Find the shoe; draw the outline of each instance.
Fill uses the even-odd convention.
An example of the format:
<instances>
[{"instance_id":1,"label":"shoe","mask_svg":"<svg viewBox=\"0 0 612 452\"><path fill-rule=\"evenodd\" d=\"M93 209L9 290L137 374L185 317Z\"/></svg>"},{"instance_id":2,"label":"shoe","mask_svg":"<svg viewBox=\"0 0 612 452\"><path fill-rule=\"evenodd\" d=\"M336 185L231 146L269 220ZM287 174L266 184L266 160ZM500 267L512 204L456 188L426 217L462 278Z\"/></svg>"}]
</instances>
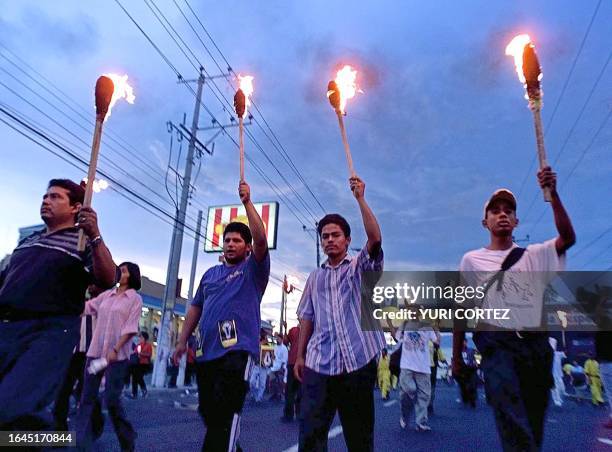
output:
<instances>
[{"instance_id":1,"label":"shoe","mask_svg":"<svg viewBox=\"0 0 612 452\"><path fill-rule=\"evenodd\" d=\"M403 417L400 417L400 422L399 420L400 426L403 429L407 428L406 427L406 423Z\"/></svg>"},{"instance_id":2,"label":"shoe","mask_svg":"<svg viewBox=\"0 0 612 452\"><path fill-rule=\"evenodd\" d=\"M426 425L416 425L415 430L418 432L432 431L430 426L425 424Z\"/></svg>"},{"instance_id":3,"label":"shoe","mask_svg":"<svg viewBox=\"0 0 612 452\"><path fill-rule=\"evenodd\" d=\"M143 390L142 393L142 397L145 398L148 396L148 392L147 390Z\"/></svg>"},{"instance_id":4,"label":"shoe","mask_svg":"<svg viewBox=\"0 0 612 452\"><path fill-rule=\"evenodd\" d=\"M132 399L137 399L137 395L131 394L127 394L126 397Z\"/></svg>"}]
</instances>

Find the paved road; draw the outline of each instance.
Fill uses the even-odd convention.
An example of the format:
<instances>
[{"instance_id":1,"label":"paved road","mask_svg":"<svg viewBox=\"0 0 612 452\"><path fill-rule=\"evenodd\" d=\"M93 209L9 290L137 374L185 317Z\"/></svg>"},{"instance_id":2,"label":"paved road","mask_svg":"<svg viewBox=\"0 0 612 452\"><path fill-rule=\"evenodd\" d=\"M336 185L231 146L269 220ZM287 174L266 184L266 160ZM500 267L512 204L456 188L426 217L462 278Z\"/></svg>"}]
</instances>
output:
<instances>
[{"instance_id":1,"label":"paved road","mask_svg":"<svg viewBox=\"0 0 612 452\"><path fill-rule=\"evenodd\" d=\"M479 450L494 451L501 450L495 429L491 411L481 398L476 409L464 408L456 401L457 387L437 386L436 413L430 420L433 431L425 433L399 429L399 404L395 399L385 403L376 392L376 421L375 440L377 450L392 451L470 451ZM136 450L151 451L192 451L200 450L205 429L195 409L196 397L192 394L186 395L177 390L153 390L147 399L125 400L127 412L139 434ZM612 451L612 431L603 429L601 425L607 414L607 409L593 407L587 402L568 401L562 409L551 408L548 413L544 451ZM280 403L264 402L258 405L247 401L242 422L242 431L240 443L245 451L297 451L298 424L280 424L282 408ZM96 445L98 451L119 451L119 446L108 419L105 432ZM336 417L330 433L329 451L346 451L339 421Z\"/></svg>"}]
</instances>

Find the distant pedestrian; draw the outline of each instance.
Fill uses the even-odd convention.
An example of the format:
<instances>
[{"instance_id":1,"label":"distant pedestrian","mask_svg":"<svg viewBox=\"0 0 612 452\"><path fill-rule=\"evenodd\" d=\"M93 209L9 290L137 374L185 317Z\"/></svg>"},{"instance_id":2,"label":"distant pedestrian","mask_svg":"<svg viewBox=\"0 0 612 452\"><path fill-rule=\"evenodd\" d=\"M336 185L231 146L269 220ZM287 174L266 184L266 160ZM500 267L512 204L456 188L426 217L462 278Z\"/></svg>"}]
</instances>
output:
<instances>
[{"instance_id":1,"label":"distant pedestrian","mask_svg":"<svg viewBox=\"0 0 612 452\"><path fill-rule=\"evenodd\" d=\"M285 378L288 356L288 348L284 345L281 336L276 336L276 344L274 348L274 359L271 371L271 395L270 400L282 401L284 390Z\"/></svg>"},{"instance_id":2,"label":"distant pedestrian","mask_svg":"<svg viewBox=\"0 0 612 452\"><path fill-rule=\"evenodd\" d=\"M598 406L605 403L602 396L602 389L601 376L600 371L599 364L594 358L592 352L589 357L585 362L584 367L585 374L587 378L587 382L590 388L592 399L592 405Z\"/></svg>"},{"instance_id":3,"label":"distant pedestrian","mask_svg":"<svg viewBox=\"0 0 612 452\"><path fill-rule=\"evenodd\" d=\"M299 333L300 333L299 326L294 326L289 331L286 337L286 343L289 347L286 390L284 411L282 421L286 422L290 422L299 416L300 402L301 396L300 392L301 384L294 374L294 368L297 356L298 349Z\"/></svg>"},{"instance_id":4,"label":"distant pedestrian","mask_svg":"<svg viewBox=\"0 0 612 452\"><path fill-rule=\"evenodd\" d=\"M381 396L383 400L388 400L391 387L391 374L390 370L389 365L390 358L389 358L387 350L384 348L381 353L378 363L378 368L377 372L378 378L378 385L381 392Z\"/></svg>"},{"instance_id":5,"label":"distant pedestrian","mask_svg":"<svg viewBox=\"0 0 612 452\"><path fill-rule=\"evenodd\" d=\"M125 451L133 451L137 435L127 417L121 401L121 396L125 373L128 369L131 340L138 332L143 300L137 292L142 287L139 266L130 262L120 263L121 277L118 287L107 291L86 303L85 315L94 314L98 318L89 349L88 349L83 391L76 422L77 446L80 450L90 450L94 436L92 421L92 414L98 401L98 394L102 378L105 377L105 388L104 393L106 406L121 447ZM95 364L99 364L99 368L95 369Z\"/></svg>"},{"instance_id":6,"label":"distant pedestrian","mask_svg":"<svg viewBox=\"0 0 612 452\"><path fill-rule=\"evenodd\" d=\"M149 339L149 335L146 331L140 332L140 341L136 348L138 359L138 364L136 365L132 380L132 394L133 398L136 398L138 394L138 387L140 387L143 398L148 395L146 384L143 377L150 372L152 364L151 360L153 351L152 346L148 341Z\"/></svg>"}]
</instances>

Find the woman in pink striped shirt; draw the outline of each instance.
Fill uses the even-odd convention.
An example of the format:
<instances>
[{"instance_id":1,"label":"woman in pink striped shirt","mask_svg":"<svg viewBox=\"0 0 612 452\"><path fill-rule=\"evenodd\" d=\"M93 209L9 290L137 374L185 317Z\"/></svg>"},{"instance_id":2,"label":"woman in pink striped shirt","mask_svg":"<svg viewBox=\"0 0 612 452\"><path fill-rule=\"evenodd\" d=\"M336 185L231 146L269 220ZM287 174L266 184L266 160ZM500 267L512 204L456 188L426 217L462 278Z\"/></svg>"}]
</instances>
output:
<instances>
[{"instance_id":1,"label":"woman in pink striped shirt","mask_svg":"<svg viewBox=\"0 0 612 452\"><path fill-rule=\"evenodd\" d=\"M86 303L84 315L97 315L97 320L91 343L87 353L87 360L80 406L76 423L77 447L84 450L89 450L94 440L91 419L94 406L98 398L99 388L103 375L106 379L105 388L105 400L109 415L123 451L134 451L134 443L137 435L127 418L121 402L121 394L124 376L129 363L130 345L132 337L138 333L142 304L142 299L137 292L141 286L139 265L129 262L120 263L121 276L118 286L105 292ZM90 363L99 358L106 358L107 367L94 373L90 372Z\"/></svg>"}]
</instances>

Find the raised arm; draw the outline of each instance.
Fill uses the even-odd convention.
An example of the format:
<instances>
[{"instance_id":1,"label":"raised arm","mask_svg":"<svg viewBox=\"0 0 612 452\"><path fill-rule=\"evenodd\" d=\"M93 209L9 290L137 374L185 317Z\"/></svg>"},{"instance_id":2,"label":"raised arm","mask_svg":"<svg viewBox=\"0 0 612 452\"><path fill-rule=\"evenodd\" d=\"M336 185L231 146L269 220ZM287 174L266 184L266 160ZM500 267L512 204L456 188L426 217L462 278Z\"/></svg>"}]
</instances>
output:
<instances>
[{"instance_id":1,"label":"raised arm","mask_svg":"<svg viewBox=\"0 0 612 452\"><path fill-rule=\"evenodd\" d=\"M241 201L245 208L253 240L253 254L256 260L260 262L264 259L268 251L268 247L265 228L262 220L255 208L251 200L250 193L250 187L245 181L241 181L239 185L239 193Z\"/></svg>"},{"instance_id":2,"label":"raised arm","mask_svg":"<svg viewBox=\"0 0 612 452\"><path fill-rule=\"evenodd\" d=\"M358 177L356 176L349 179L351 189L359 205L367 238L367 246L368 254L373 258L377 257L382 245L382 236L381 231L375 216L365 199L365 183Z\"/></svg>"},{"instance_id":3,"label":"raised arm","mask_svg":"<svg viewBox=\"0 0 612 452\"><path fill-rule=\"evenodd\" d=\"M551 205L553 212L555 224L559 235L556 240L555 244L558 255L564 254L576 241L576 236L570 219L561 201L556 188L556 183L557 177L550 167L545 167L537 173L538 181L541 187L550 187L551 193Z\"/></svg>"}]
</instances>

